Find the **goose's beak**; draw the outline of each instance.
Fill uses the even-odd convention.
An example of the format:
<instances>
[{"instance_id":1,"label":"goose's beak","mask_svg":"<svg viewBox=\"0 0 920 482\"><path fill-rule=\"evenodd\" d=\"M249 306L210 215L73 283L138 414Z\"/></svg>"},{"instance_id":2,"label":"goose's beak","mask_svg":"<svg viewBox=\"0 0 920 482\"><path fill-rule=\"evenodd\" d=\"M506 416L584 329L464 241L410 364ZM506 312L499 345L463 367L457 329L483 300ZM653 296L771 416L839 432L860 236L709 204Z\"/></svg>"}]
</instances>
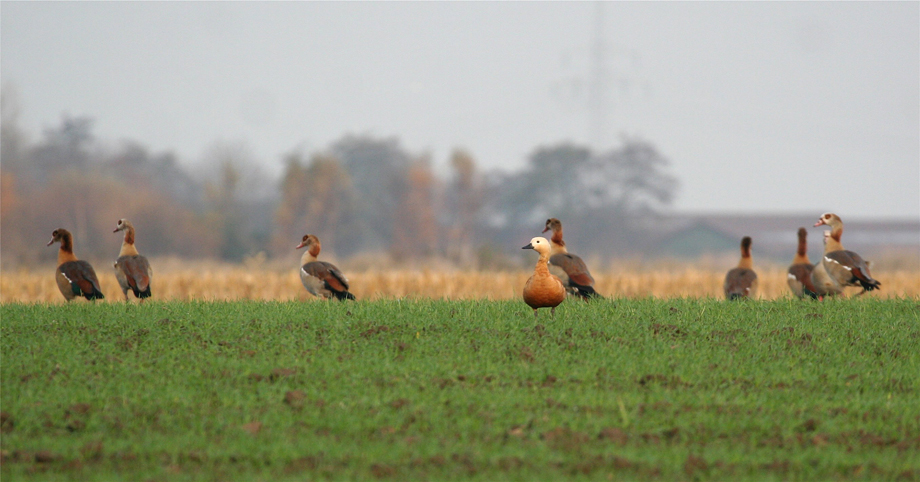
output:
<instances>
[{"instance_id":1,"label":"goose's beak","mask_svg":"<svg viewBox=\"0 0 920 482\"><path fill-rule=\"evenodd\" d=\"M522 247L521 249L534 249L534 247L532 243L530 243L527 245Z\"/></svg>"}]
</instances>

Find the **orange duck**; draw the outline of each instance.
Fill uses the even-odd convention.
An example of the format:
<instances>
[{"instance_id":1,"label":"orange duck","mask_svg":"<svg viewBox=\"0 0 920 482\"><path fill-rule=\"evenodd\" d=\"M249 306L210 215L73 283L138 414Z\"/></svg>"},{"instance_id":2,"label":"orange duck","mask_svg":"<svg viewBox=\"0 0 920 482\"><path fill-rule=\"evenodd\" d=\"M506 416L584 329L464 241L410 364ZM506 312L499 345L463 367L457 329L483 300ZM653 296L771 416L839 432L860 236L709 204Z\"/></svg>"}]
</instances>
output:
<instances>
[{"instance_id":1,"label":"orange duck","mask_svg":"<svg viewBox=\"0 0 920 482\"><path fill-rule=\"evenodd\" d=\"M750 237L744 236L741 242L741 257L738 266L732 269L727 273L724 281L723 288L726 298L730 300L751 298L755 295L758 284L757 276L752 267L751 247L752 241Z\"/></svg>"},{"instance_id":2,"label":"orange duck","mask_svg":"<svg viewBox=\"0 0 920 482\"><path fill-rule=\"evenodd\" d=\"M558 277L566 287L568 292L580 296L586 300L592 297L600 296L594 289L594 279L583 261L579 256L568 253L563 237L562 222L556 218L551 218L546 221L543 232L552 231L551 244L551 251L549 260L550 266L550 272Z\"/></svg>"},{"instance_id":3,"label":"orange duck","mask_svg":"<svg viewBox=\"0 0 920 482\"><path fill-rule=\"evenodd\" d=\"M542 237L535 237L523 249L533 249L539 253L539 258L536 264L533 275L526 281L523 291L524 300L534 311L535 319L537 315L537 308L551 307L551 315L554 319L554 309L565 299L566 290L561 280L556 276L550 273L548 266L551 249L547 240Z\"/></svg>"},{"instance_id":4,"label":"orange duck","mask_svg":"<svg viewBox=\"0 0 920 482\"><path fill-rule=\"evenodd\" d=\"M807 231L804 227L800 227L798 231L798 247L792 263L787 271L787 283L794 294L799 298L803 298L804 296L817 297L817 293L811 281L811 276L814 266L810 261L807 254Z\"/></svg>"},{"instance_id":5,"label":"orange duck","mask_svg":"<svg viewBox=\"0 0 920 482\"><path fill-rule=\"evenodd\" d=\"M300 244L294 249L307 248L302 256L301 261L300 277L304 286L311 294L328 299L334 297L341 301L348 299L355 300L354 295L348 292L349 286L348 280L337 267L330 263L316 260L322 247L316 235L304 235Z\"/></svg>"},{"instance_id":6,"label":"orange duck","mask_svg":"<svg viewBox=\"0 0 920 482\"><path fill-rule=\"evenodd\" d=\"M125 297L125 301L129 301L128 294L129 289L142 301L151 296L150 284L152 273L148 260L138 252L135 246L135 230L132 224L126 219L119 219L114 233L124 231L124 239L117 259L114 265L116 277Z\"/></svg>"},{"instance_id":7,"label":"orange duck","mask_svg":"<svg viewBox=\"0 0 920 482\"><path fill-rule=\"evenodd\" d=\"M872 278L868 265L857 253L844 249L841 243L843 224L841 218L833 213L825 213L819 219L814 226L828 225L831 229L831 233L825 244L825 251L821 263L834 286L840 291L847 286L860 286L864 289L859 294L876 289L880 289L880 282Z\"/></svg>"},{"instance_id":8,"label":"orange duck","mask_svg":"<svg viewBox=\"0 0 920 482\"><path fill-rule=\"evenodd\" d=\"M67 301L71 301L78 296L82 296L89 300L103 299L105 295L100 291L98 279L94 270L88 262L82 260L78 260L73 251L73 238L71 233L65 229L61 228L53 231L51 241L46 244L50 246L56 242L61 242L58 254L58 266L56 270L56 282L61 292Z\"/></svg>"}]
</instances>

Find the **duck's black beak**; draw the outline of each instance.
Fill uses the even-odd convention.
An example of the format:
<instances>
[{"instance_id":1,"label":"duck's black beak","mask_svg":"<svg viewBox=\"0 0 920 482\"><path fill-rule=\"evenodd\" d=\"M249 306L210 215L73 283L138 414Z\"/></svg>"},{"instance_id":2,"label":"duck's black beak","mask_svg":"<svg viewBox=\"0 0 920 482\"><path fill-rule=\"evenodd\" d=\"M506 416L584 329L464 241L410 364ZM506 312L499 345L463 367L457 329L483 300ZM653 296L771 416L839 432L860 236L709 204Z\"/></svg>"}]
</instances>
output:
<instances>
[{"instance_id":1,"label":"duck's black beak","mask_svg":"<svg viewBox=\"0 0 920 482\"><path fill-rule=\"evenodd\" d=\"M530 243L527 245L522 247L521 249L534 249L534 247L532 243Z\"/></svg>"}]
</instances>

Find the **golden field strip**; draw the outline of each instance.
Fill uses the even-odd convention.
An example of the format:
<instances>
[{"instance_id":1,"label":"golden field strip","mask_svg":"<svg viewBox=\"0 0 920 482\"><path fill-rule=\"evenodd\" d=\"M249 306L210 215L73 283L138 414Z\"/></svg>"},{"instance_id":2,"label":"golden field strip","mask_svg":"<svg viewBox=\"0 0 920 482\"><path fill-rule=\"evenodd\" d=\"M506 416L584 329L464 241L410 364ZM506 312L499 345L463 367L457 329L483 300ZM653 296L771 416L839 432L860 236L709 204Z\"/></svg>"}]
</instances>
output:
<instances>
[{"instance_id":1,"label":"golden field strip","mask_svg":"<svg viewBox=\"0 0 920 482\"><path fill-rule=\"evenodd\" d=\"M315 300L302 286L296 269L277 266L236 265L206 262L183 262L175 260L150 260L154 268L152 287L153 299L160 300ZM350 281L352 293L359 299L402 298L464 299L487 299L498 300L520 298L523 284L533 271L468 271L453 269L422 268L417 270L344 270ZM726 271L706 268L688 264L646 269L630 268L593 272L597 291L607 297L641 298L722 297L722 284ZM39 268L5 270L0 272L0 302L40 302L63 303L63 298L55 283L53 265ZM920 298L920 274L915 270L879 270L872 275L882 282L882 289L865 295L880 298L901 297ZM782 266L756 266L760 285L758 299L776 299L792 296L786 282L786 268ZM124 299L111 270L95 263L106 302L120 302ZM860 292L858 288L849 288L846 294L851 297Z\"/></svg>"}]
</instances>

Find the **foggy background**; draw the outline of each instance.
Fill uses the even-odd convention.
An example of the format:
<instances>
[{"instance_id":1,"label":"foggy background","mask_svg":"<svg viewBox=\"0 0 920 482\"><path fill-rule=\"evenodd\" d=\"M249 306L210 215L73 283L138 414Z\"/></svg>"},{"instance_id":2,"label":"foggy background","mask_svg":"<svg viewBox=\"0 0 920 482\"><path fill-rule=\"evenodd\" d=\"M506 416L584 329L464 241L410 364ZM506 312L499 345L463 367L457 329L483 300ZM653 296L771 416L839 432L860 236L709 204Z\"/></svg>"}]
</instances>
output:
<instances>
[{"instance_id":1,"label":"foggy background","mask_svg":"<svg viewBox=\"0 0 920 482\"><path fill-rule=\"evenodd\" d=\"M2 251L4 264L53 259L52 248L43 249L52 229L65 226L75 232L77 255L113 256L121 239L107 235L121 216L135 221L141 252L236 260L261 251L284 256L306 231L321 236L325 249L340 256L383 250L395 258L443 257L466 265L493 266L510 244L517 248L540 231L547 216L559 217L582 254L646 254L677 218L697 214L804 216L788 232L830 210L847 220L918 221L920 210L920 7L917 2L277 2L3 2L0 6L0 75L3 84Z\"/></svg>"}]
</instances>

